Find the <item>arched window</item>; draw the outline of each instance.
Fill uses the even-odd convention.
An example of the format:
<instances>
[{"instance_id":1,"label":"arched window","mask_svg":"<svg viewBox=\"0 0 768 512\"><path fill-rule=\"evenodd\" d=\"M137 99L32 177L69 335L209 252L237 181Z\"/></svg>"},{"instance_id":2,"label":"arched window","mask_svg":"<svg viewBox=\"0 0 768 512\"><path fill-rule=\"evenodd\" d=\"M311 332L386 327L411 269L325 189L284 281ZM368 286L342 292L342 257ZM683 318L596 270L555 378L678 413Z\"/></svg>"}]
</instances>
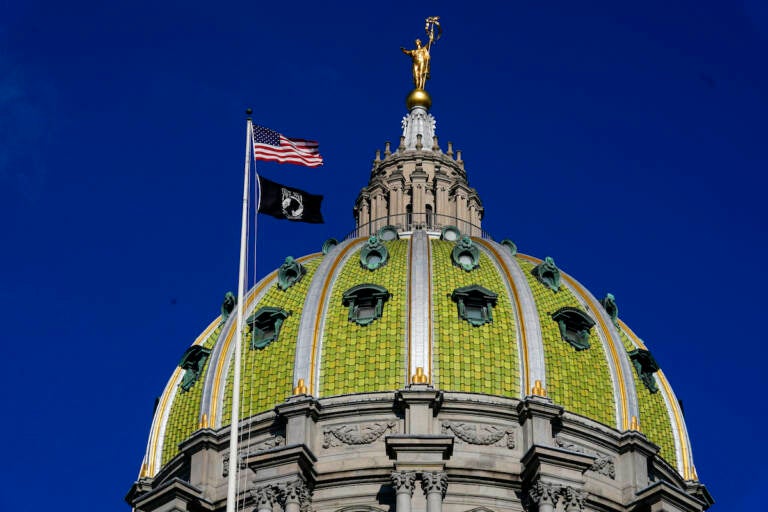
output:
<instances>
[{"instance_id":1,"label":"arched window","mask_svg":"<svg viewBox=\"0 0 768 512\"><path fill-rule=\"evenodd\" d=\"M413 214L412 207L411 203L406 206L406 230L412 230L413 218Z\"/></svg>"},{"instance_id":2,"label":"arched window","mask_svg":"<svg viewBox=\"0 0 768 512\"><path fill-rule=\"evenodd\" d=\"M433 207L430 205L426 205L425 210L426 208L426 225L427 229L431 229L433 226Z\"/></svg>"}]
</instances>

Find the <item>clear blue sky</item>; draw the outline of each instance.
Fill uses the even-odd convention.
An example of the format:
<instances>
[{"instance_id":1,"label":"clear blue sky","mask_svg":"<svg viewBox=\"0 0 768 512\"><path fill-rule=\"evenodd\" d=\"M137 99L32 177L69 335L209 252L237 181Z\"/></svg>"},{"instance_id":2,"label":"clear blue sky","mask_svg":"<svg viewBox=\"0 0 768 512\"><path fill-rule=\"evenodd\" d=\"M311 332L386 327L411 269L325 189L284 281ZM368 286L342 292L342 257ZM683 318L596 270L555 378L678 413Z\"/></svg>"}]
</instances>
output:
<instances>
[{"instance_id":1,"label":"clear blue sky","mask_svg":"<svg viewBox=\"0 0 768 512\"><path fill-rule=\"evenodd\" d=\"M287 256L316 252L327 237L342 237L353 227L352 206L358 190L366 184L375 150L397 139L410 83L408 58L398 50L423 34L423 18L439 14L446 32L433 51L431 90L440 141L462 149L471 181L487 209L484 227L498 239L511 237L525 254L548 256L597 294L615 293L622 318L647 342L684 404L698 472L718 502L712 510L757 510L764 506L768 450L761 436L766 419L766 196L768 89L768 6L764 0L607 2L519 1L497 3L363 2L64 2L4 1L0 23L0 310L3 316L2 431L5 444L0 510L30 511L52 506L80 511L127 510L121 499L138 473L154 402L186 347L217 314L223 293L236 287L245 108L253 107L255 120L290 136L319 139L327 163L320 171L266 163L259 168L266 177L326 195L324 226L306 226L262 218L259 229L257 274L273 269Z\"/></svg>"}]
</instances>

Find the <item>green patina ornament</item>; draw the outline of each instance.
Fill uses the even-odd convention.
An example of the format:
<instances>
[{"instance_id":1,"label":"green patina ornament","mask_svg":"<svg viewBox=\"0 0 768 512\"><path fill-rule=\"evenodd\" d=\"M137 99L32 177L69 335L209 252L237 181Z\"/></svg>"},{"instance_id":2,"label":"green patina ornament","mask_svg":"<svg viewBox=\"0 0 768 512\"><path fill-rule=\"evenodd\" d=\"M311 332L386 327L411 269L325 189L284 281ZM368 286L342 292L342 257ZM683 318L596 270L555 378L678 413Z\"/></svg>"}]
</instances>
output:
<instances>
[{"instance_id":1,"label":"green patina ornament","mask_svg":"<svg viewBox=\"0 0 768 512\"><path fill-rule=\"evenodd\" d=\"M479 251L469 236L462 236L460 240L455 245L451 253L451 257L453 264L468 272L471 271L479 266Z\"/></svg>"},{"instance_id":2,"label":"green patina ornament","mask_svg":"<svg viewBox=\"0 0 768 512\"><path fill-rule=\"evenodd\" d=\"M378 230L377 235L380 240L387 241L391 241L400 239L398 231L396 227L391 225L387 225Z\"/></svg>"},{"instance_id":3,"label":"green patina ornament","mask_svg":"<svg viewBox=\"0 0 768 512\"><path fill-rule=\"evenodd\" d=\"M555 292L559 292L561 282L560 272L552 258L548 256L544 261L532 269L531 272L537 279L540 282L545 286Z\"/></svg>"},{"instance_id":4,"label":"green patina ornament","mask_svg":"<svg viewBox=\"0 0 768 512\"><path fill-rule=\"evenodd\" d=\"M284 291L286 290L301 280L306 273L305 267L295 260L292 256L288 256L278 270L278 280L277 285L279 289Z\"/></svg>"},{"instance_id":5,"label":"green patina ornament","mask_svg":"<svg viewBox=\"0 0 768 512\"><path fill-rule=\"evenodd\" d=\"M634 366L639 377L648 390L652 393L656 393L659 389L654 375L660 368L652 355L649 351L642 349L634 349L636 350L629 351L628 354Z\"/></svg>"},{"instance_id":6,"label":"green patina ornament","mask_svg":"<svg viewBox=\"0 0 768 512\"><path fill-rule=\"evenodd\" d=\"M342 305L348 307L348 320L362 326L367 326L382 316L384 303L392 296L384 287L378 285L367 283L363 283L355 286L345 291L342 297Z\"/></svg>"},{"instance_id":7,"label":"green patina ornament","mask_svg":"<svg viewBox=\"0 0 768 512\"><path fill-rule=\"evenodd\" d=\"M186 370L182 379L180 386L183 392L189 391L199 378L206 361L212 351L199 345L193 345L186 350L179 364L182 369Z\"/></svg>"},{"instance_id":8,"label":"green patina ornament","mask_svg":"<svg viewBox=\"0 0 768 512\"><path fill-rule=\"evenodd\" d=\"M552 314L552 319L558 323L562 339L567 342L578 351L587 349L591 346L589 340L591 327L595 325L595 321L579 309L571 307L564 307Z\"/></svg>"},{"instance_id":9,"label":"green patina ornament","mask_svg":"<svg viewBox=\"0 0 768 512\"><path fill-rule=\"evenodd\" d=\"M495 293L477 284L467 286L455 289L451 294L450 297L457 305L458 314L459 318L468 322L474 327L478 327L487 323L491 323L493 319L492 311L497 302L498 295Z\"/></svg>"},{"instance_id":10,"label":"green patina ornament","mask_svg":"<svg viewBox=\"0 0 768 512\"><path fill-rule=\"evenodd\" d=\"M329 238L323 243L322 248L322 253L323 255L327 255L333 248L337 246L339 242L334 238Z\"/></svg>"},{"instance_id":11,"label":"green patina ornament","mask_svg":"<svg viewBox=\"0 0 768 512\"><path fill-rule=\"evenodd\" d=\"M613 294L607 293L605 297L600 301L602 305L611 319L614 324L618 327L618 308Z\"/></svg>"},{"instance_id":12,"label":"green patina ornament","mask_svg":"<svg viewBox=\"0 0 768 512\"><path fill-rule=\"evenodd\" d=\"M461 234L459 229L455 226L447 226L441 229L440 241L441 240L455 242L461 238Z\"/></svg>"},{"instance_id":13,"label":"green patina ornament","mask_svg":"<svg viewBox=\"0 0 768 512\"><path fill-rule=\"evenodd\" d=\"M511 240L509 239L504 239L499 243L503 246L507 248L510 252L513 257L517 254L517 247L515 243Z\"/></svg>"},{"instance_id":14,"label":"green patina ornament","mask_svg":"<svg viewBox=\"0 0 768 512\"><path fill-rule=\"evenodd\" d=\"M377 236L372 235L361 251L360 256L360 262L362 267L372 271L377 269L383 266L387 263L389 256L388 250L386 248L381 242Z\"/></svg>"},{"instance_id":15,"label":"green patina ornament","mask_svg":"<svg viewBox=\"0 0 768 512\"><path fill-rule=\"evenodd\" d=\"M232 292L228 291L225 295L221 307L221 322L225 323L234 309L237 303L237 299Z\"/></svg>"},{"instance_id":16,"label":"green patina ornament","mask_svg":"<svg viewBox=\"0 0 768 512\"><path fill-rule=\"evenodd\" d=\"M263 307L250 316L246 321L247 328L250 335L250 349L262 349L277 339L282 325L284 321L291 313L278 307Z\"/></svg>"}]
</instances>

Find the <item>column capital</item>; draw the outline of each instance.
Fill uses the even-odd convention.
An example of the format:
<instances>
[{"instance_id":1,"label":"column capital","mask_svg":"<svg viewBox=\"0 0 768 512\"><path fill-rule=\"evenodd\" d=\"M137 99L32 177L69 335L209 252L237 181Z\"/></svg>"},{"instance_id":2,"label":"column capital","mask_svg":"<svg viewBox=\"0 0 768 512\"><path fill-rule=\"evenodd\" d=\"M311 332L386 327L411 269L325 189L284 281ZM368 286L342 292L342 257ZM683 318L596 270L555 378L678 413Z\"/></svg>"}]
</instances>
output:
<instances>
[{"instance_id":1,"label":"column capital","mask_svg":"<svg viewBox=\"0 0 768 512\"><path fill-rule=\"evenodd\" d=\"M308 510L311 502L312 492L307 483L302 480L296 480L289 482L281 489L282 493L283 508L287 510L291 504L298 506L299 510Z\"/></svg>"},{"instance_id":2,"label":"column capital","mask_svg":"<svg viewBox=\"0 0 768 512\"><path fill-rule=\"evenodd\" d=\"M392 471L390 476L394 487L397 494L406 493L410 496L412 496L415 487L416 473L412 471Z\"/></svg>"},{"instance_id":3,"label":"column capital","mask_svg":"<svg viewBox=\"0 0 768 512\"><path fill-rule=\"evenodd\" d=\"M538 480L529 488L528 495L531 502L540 509L544 506L556 507L557 504L560 499L560 487L556 485Z\"/></svg>"},{"instance_id":4,"label":"column capital","mask_svg":"<svg viewBox=\"0 0 768 512\"><path fill-rule=\"evenodd\" d=\"M256 509L260 511L263 510L272 510L277 503L279 492L275 486L271 485L264 485L251 489L250 493L256 504Z\"/></svg>"},{"instance_id":5,"label":"column capital","mask_svg":"<svg viewBox=\"0 0 768 512\"><path fill-rule=\"evenodd\" d=\"M422 472L421 474L422 488L425 494L429 495L430 494L439 493L442 499L444 498L447 491L447 485L448 485L446 472L442 471L436 472Z\"/></svg>"},{"instance_id":6,"label":"column capital","mask_svg":"<svg viewBox=\"0 0 768 512\"><path fill-rule=\"evenodd\" d=\"M568 512L582 512L584 505L584 500L586 496L585 492L577 490L569 486L561 488L561 495L564 501L565 511Z\"/></svg>"}]
</instances>

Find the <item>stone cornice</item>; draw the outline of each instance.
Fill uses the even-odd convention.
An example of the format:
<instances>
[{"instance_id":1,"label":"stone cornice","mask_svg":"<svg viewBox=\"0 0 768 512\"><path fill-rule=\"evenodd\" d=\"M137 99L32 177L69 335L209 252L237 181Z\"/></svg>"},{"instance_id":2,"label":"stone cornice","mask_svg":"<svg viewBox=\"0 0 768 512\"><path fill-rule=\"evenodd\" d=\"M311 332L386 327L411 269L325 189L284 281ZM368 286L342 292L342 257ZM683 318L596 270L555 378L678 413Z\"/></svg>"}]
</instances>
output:
<instances>
[{"instance_id":1,"label":"stone cornice","mask_svg":"<svg viewBox=\"0 0 768 512\"><path fill-rule=\"evenodd\" d=\"M305 445L294 445L282 446L261 452L252 454L247 454L244 458L245 465L254 471L281 466L292 466L294 470L301 473L307 481L312 482L316 479L315 465L317 458L309 448Z\"/></svg>"},{"instance_id":2,"label":"stone cornice","mask_svg":"<svg viewBox=\"0 0 768 512\"><path fill-rule=\"evenodd\" d=\"M532 481L537 477L554 475L578 483L583 482L583 474L594 464L595 456L547 446L533 445L520 460L524 467L522 475L523 480ZM570 476L563 473L563 469L570 470Z\"/></svg>"},{"instance_id":3,"label":"stone cornice","mask_svg":"<svg viewBox=\"0 0 768 512\"><path fill-rule=\"evenodd\" d=\"M629 505L629 509L635 509L642 506L651 508L654 504L664 503L669 504L684 512L699 512L707 509L711 503L707 503L664 481L659 481L636 493L637 499Z\"/></svg>"},{"instance_id":4,"label":"stone cornice","mask_svg":"<svg viewBox=\"0 0 768 512\"><path fill-rule=\"evenodd\" d=\"M320 406L318 402L314 397L307 395L300 395L302 396L291 397L287 401L277 405L275 411L278 419L284 420L290 417L299 416L311 417L314 422L318 419L320 412Z\"/></svg>"},{"instance_id":5,"label":"stone cornice","mask_svg":"<svg viewBox=\"0 0 768 512\"><path fill-rule=\"evenodd\" d=\"M170 501L175 499L179 499L184 502L188 503L195 502L195 508L199 507L203 510L214 510L214 505L204 499L201 490L178 478L174 478L155 489L142 495L130 502L131 506L137 509L146 509L153 510Z\"/></svg>"}]
</instances>

